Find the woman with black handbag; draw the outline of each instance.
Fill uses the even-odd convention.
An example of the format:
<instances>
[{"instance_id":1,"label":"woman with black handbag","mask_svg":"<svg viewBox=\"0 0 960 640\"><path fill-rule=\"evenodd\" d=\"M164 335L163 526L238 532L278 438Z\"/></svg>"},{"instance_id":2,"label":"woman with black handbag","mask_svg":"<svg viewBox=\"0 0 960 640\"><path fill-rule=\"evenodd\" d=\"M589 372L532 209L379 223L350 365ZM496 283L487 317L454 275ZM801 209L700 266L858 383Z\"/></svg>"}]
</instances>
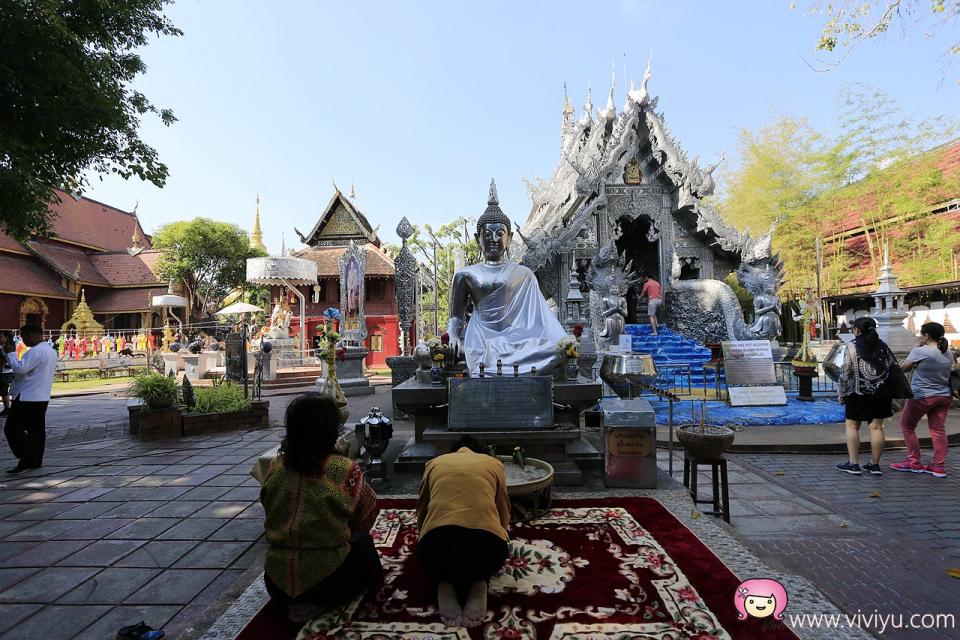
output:
<instances>
[{"instance_id":1,"label":"woman with black handbag","mask_svg":"<svg viewBox=\"0 0 960 640\"><path fill-rule=\"evenodd\" d=\"M867 316L854 320L852 331L855 337L853 343L848 345L839 382L839 401L845 405L845 430L849 461L835 466L840 471L855 475L862 475L863 470L873 475L883 475L879 465L885 442L882 422L893 415L892 402L894 395L891 378L895 368L902 375L888 346L882 341L877 333L875 320ZM869 423L872 460L861 469L858 458L860 445L859 428L863 422Z\"/></svg>"},{"instance_id":2,"label":"woman with black handbag","mask_svg":"<svg viewBox=\"0 0 960 640\"><path fill-rule=\"evenodd\" d=\"M945 424L948 411L952 402L951 372L955 361L954 353L948 348L944 326L935 322L928 322L921 326L919 345L913 349L902 364L903 371L915 370L912 381L913 398L906 401L900 424L907 447L907 458L902 462L890 464L891 469L904 472L927 473L939 478L946 477L945 463L948 447ZM927 416L930 435L933 445L933 459L930 465L921 465L921 452L915 431L918 422L923 415Z\"/></svg>"}]
</instances>

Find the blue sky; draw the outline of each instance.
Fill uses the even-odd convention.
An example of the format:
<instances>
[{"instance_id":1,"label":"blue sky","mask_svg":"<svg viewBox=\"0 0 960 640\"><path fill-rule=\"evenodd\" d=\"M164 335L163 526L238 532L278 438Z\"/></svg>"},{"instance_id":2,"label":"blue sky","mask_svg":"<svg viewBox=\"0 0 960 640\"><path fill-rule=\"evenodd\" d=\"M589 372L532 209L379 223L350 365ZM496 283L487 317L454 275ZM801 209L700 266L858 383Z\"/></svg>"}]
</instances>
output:
<instances>
[{"instance_id":1,"label":"blue sky","mask_svg":"<svg viewBox=\"0 0 960 640\"><path fill-rule=\"evenodd\" d=\"M651 90L675 135L690 155L711 163L722 150L734 153L737 127L759 127L777 111L810 117L815 126L829 131L836 119L838 89L857 80L881 88L918 113L960 115L960 86L952 79L943 80L941 62L950 38L894 33L881 42L864 44L836 70L818 75L805 62L818 38L822 19L789 8L788 1L716 2L624 0L609 2L366 2L179 0L167 13L186 35L153 41L142 53L149 70L136 83L158 106L172 108L180 121L168 129L154 119L144 120L142 135L171 170L165 189L137 181L94 177L85 195L129 211L139 201L138 213L148 232L167 222L204 215L251 228L258 189L266 244L275 253L283 231L288 245L295 243L294 226L307 233L333 192L332 179L346 192L356 183L357 203L387 242L396 240L394 229L403 215L415 223L441 224L460 215L478 216L484 208L490 176L497 179L503 208L520 223L531 208L522 177L550 177L558 159L563 83L579 112L591 79L595 106L603 107L610 86L611 62L617 63L617 108L623 106L625 73L639 82L651 47L653 51Z\"/></svg>"}]
</instances>

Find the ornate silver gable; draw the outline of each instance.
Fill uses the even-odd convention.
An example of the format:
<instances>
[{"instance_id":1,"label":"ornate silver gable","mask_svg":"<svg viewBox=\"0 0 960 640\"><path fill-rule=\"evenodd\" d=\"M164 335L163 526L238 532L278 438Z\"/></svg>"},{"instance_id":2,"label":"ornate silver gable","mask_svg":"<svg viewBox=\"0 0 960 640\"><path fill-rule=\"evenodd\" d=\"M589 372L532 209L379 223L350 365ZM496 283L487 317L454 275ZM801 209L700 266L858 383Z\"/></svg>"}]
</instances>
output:
<instances>
[{"instance_id":1,"label":"ornate silver gable","mask_svg":"<svg viewBox=\"0 0 960 640\"><path fill-rule=\"evenodd\" d=\"M352 240L346 252L339 258L341 319L341 336L344 341L361 343L368 335L365 323L365 313L364 309L365 293L366 249L362 246L357 246Z\"/></svg>"}]
</instances>

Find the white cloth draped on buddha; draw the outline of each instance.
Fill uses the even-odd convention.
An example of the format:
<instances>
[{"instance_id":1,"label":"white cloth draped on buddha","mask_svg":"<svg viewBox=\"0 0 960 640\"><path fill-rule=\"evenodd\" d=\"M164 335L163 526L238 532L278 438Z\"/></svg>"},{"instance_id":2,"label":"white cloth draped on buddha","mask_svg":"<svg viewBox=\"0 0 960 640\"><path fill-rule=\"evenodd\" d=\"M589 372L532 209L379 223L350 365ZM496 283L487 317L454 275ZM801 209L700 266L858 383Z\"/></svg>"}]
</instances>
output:
<instances>
[{"instance_id":1,"label":"white cloth draped on buddha","mask_svg":"<svg viewBox=\"0 0 960 640\"><path fill-rule=\"evenodd\" d=\"M519 365L520 374L528 374L533 366L539 373L558 364L561 359L556 346L558 341L565 336L566 332L540 292L536 278L530 269L509 261L504 267L505 275L501 284L487 295L480 304L476 304L466 328L463 345L467 364L472 377L479 376L479 363L484 362L485 375L496 375L497 359L502 359L503 375L513 375L513 365Z\"/></svg>"}]
</instances>

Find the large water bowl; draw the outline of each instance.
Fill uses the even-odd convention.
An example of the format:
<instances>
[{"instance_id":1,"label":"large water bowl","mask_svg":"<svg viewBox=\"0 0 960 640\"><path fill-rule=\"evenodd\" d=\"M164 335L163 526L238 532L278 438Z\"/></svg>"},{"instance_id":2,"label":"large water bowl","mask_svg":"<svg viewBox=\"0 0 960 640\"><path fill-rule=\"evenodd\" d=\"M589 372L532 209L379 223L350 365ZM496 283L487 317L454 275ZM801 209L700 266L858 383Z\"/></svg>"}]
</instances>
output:
<instances>
[{"instance_id":1,"label":"large water bowl","mask_svg":"<svg viewBox=\"0 0 960 640\"><path fill-rule=\"evenodd\" d=\"M554 469L549 463L535 458L526 458L522 469L511 456L496 456L504 464L507 483L507 493L511 503L511 522L525 521L541 516L549 510L552 500L552 491L554 480Z\"/></svg>"},{"instance_id":2,"label":"large water bowl","mask_svg":"<svg viewBox=\"0 0 960 640\"><path fill-rule=\"evenodd\" d=\"M678 426L675 431L677 438L689 455L700 460L715 460L720 458L733 442L735 437L735 432L727 427L716 425L687 424Z\"/></svg>"},{"instance_id":3,"label":"large water bowl","mask_svg":"<svg viewBox=\"0 0 960 640\"><path fill-rule=\"evenodd\" d=\"M626 399L630 397L630 383L652 384L656 380L657 374L655 364L651 354L637 354L629 353L623 354L609 353L604 355L600 369L600 376L603 381L608 384L621 399Z\"/></svg>"},{"instance_id":4,"label":"large water bowl","mask_svg":"<svg viewBox=\"0 0 960 640\"><path fill-rule=\"evenodd\" d=\"M839 342L832 347L823 361L822 366L826 375L835 383L839 382L843 366L845 351L847 347L847 343Z\"/></svg>"}]
</instances>

